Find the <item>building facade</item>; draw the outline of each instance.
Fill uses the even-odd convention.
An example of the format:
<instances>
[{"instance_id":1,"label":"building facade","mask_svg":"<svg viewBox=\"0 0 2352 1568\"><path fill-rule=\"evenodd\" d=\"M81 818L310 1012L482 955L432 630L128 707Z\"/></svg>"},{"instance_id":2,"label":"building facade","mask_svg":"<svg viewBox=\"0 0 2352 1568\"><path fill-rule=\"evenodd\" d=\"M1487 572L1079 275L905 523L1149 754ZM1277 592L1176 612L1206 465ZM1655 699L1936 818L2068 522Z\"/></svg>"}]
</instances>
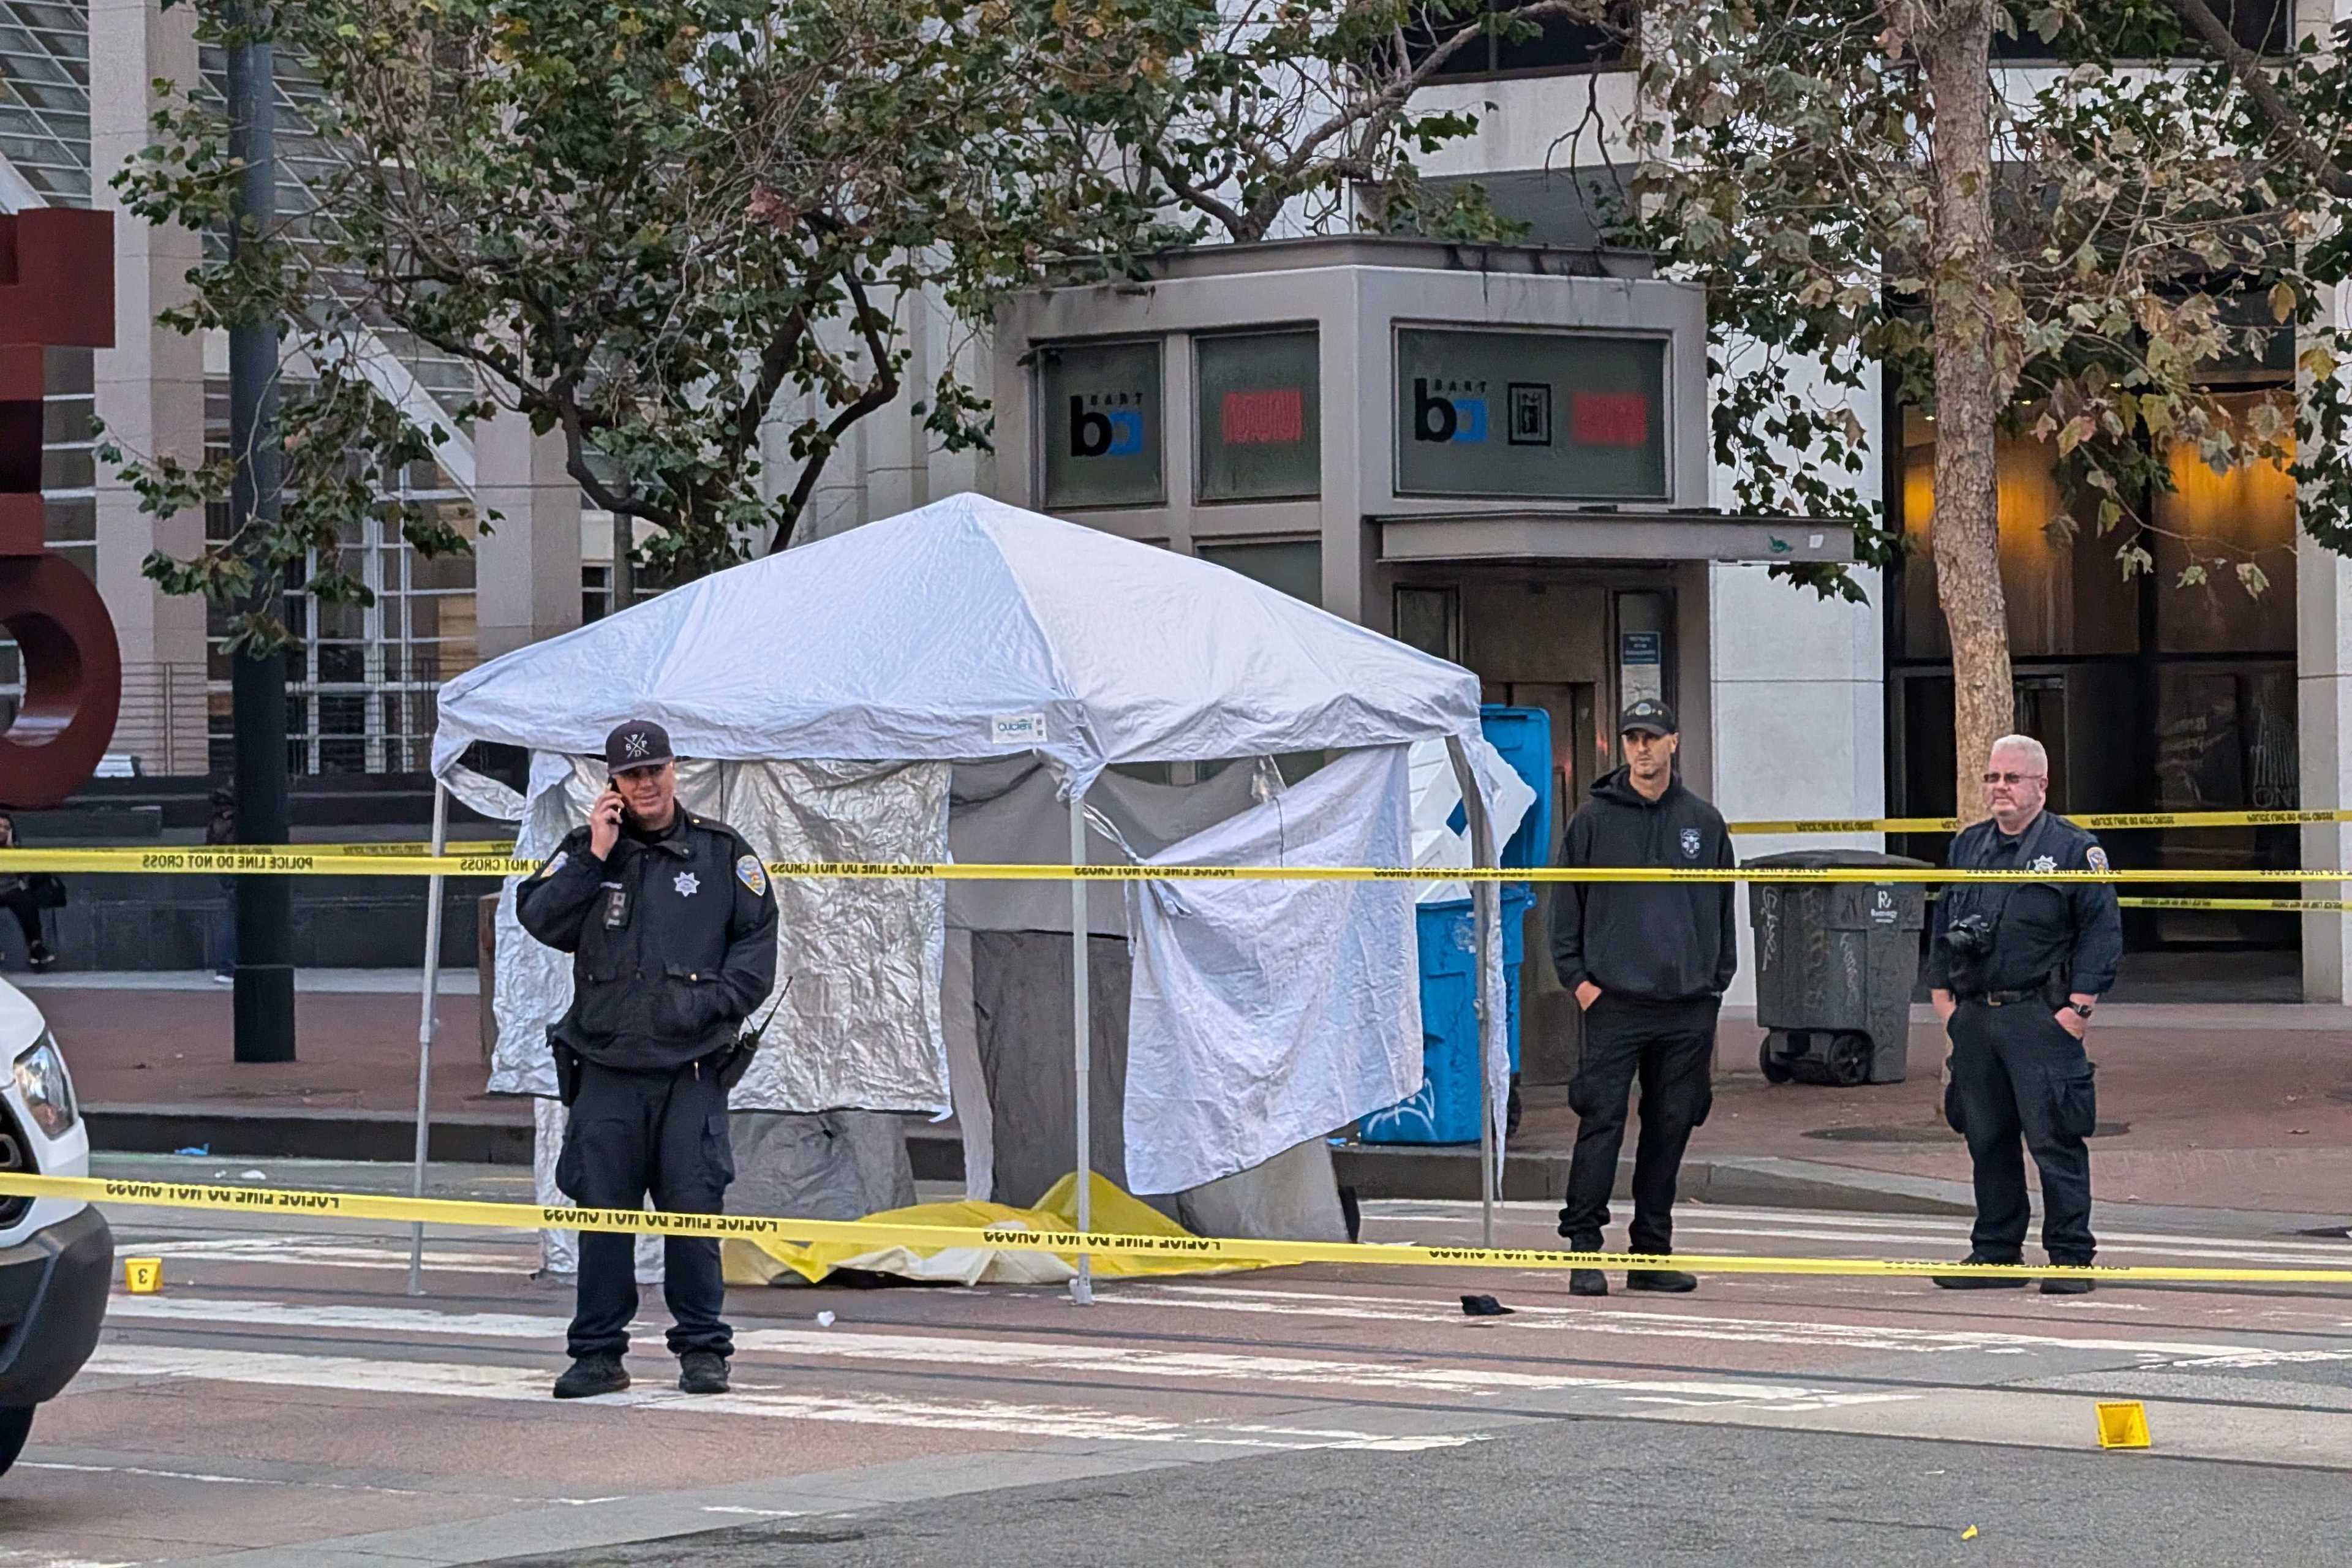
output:
<instances>
[{"instance_id":1,"label":"building facade","mask_svg":"<svg viewBox=\"0 0 2352 1568\"><path fill-rule=\"evenodd\" d=\"M1866 580L1869 604L1828 603L1769 579L1762 561L1643 552L1622 524L1592 523L1590 544L1511 542L1491 525L1477 552L1430 545L1412 559L1362 544L1380 521L1362 511L1306 523L1280 478L1247 454L1219 466L1170 465L1207 524L1139 531L1469 664L1496 698L1552 711L1563 787L1573 795L1614 763L1613 710L1634 694L1664 695L1687 715L1689 771L1733 819L1939 815L1950 808L1949 663L1923 557ZM2020 442L2001 454L2001 531L2021 724L2052 744L2058 802L2074 810L2336 807L2352 804L2342 736L2352 718L2352 564L2298 538L2292 487L2275 473L2217 474L2180 457L2170 521L2261 551L2273 588L2258 601L2172 593L2163 571L2127 584L2096 552L2049 542L2050 455ZM478 661L609 610L615 531L564 476L560 444L499 419L455 436L408 486L457 523L499 513L471 557L427 561L378 529L341 543L378 597L364 612L293 598L303 647L290 691L289 750L299 772L398 775L422 767L438 684ZM225 765L228 668L202 604L159 595L139 568L152 549L193 553L209 520L152 518L90 455L93 419L136 452L190 456L226 441L226 346L160 327L204 241L125 219L117 228L117 347L52 354L46 474L50 542L96 578L121 634L127 692L115 752L143 773L196 776ZM159 79L216 85L220 67L196 47L188 10L147 0L0 0L0 206L114 205L110 182L146 141ZM1454 58L1428 98L1477 114L1478 132L1427 162L1433 178L1476 180L1542 244L1591 247L1595 173L1554 167L1560 131L1595 112L1605 126L1632 122L1632 86L1589 30L1555 23L1529 40L1492 40ZM1040 484L1028 436L1003 432L995 453L934 450L909 395L856 426L818 491L802 535L813 539L968 488L1108 521L1118 510ZM2314 998L2345 996L2352 931L2338 915L2149 910L2134 918L2135 947L2208 954ZM2157 866L2343 866L2352 825L2117 834L2118 862ZM1931 517L1932 423L1872 389L1856 410L1882 462L1857 489L1916 539ZM903 384L922 389L951 358L988 386L992 351L931 301L898 302L914 352ZM370 362L385 395L420 410L446 405L464 386L460 368L394 342ZM1271 331L1240 331L1188 362L1188 388L1262 379L1298 347ZM2241 31L2273 46L2352 15L2352 0L2244 0ZM282 206L299 212L305 197L302 83L281 81ZM2237 372L2230 394L2249 405L2291 384L2280 364ZM0 718L21 685L13 648L0 641ZM1727 507L1721 477L1708 473L1679 505ZM1307 420L1309 413L1269 405L1249 417ZM790 477L780 416L772 475ZM1744 854L1796 847L1757 838Z\"/></svg>"}]
</instances>

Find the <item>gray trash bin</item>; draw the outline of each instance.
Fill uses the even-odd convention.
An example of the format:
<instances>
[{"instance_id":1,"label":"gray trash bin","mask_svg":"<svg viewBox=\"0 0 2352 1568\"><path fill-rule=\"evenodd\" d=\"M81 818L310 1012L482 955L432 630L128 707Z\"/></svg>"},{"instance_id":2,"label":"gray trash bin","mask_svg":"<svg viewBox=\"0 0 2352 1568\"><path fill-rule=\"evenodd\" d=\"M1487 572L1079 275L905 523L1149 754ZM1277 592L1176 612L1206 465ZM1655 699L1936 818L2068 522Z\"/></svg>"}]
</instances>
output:
<instances>
[{"instance_id":1,"label":"gray trash bin","mask_svg":"<svg viewBox=\"0 0 2352 1568\"><path fill-rule=\"evenodd\" d=\"M1758 882L1749 887L1757 960L1758 1022L1767 1032L1759 1048L1759 1067L1769 1082L1804 1081L1842 1085L1901 1082L1907 1077L1908 1013L1917 971L1927 888L1917 882ZM1782 853L1744 862L1753 868L1922 868L1927 862L1866 850L1834 849Z\"/></svg>"}]
</instances>

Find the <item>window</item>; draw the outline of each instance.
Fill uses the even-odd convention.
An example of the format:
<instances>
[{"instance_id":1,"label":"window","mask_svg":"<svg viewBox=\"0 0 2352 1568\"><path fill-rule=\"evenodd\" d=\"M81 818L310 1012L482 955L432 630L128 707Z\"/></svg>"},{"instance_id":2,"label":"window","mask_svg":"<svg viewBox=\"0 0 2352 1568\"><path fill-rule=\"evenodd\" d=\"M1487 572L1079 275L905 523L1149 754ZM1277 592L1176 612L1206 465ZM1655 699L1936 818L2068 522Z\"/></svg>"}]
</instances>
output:
<instances>
[{"instance_id":1,"label":"window","mask_svg":"<svg viewBox=\"0 0 2352 1568\"><path fill-rule=\"evenodd\" d=\"M1630 4L1612 5L1608 22L1598 25L1572 17L1547 16L1534 23L1524 38L1490 33L1465 43L1432 74L1441 79L1572 70L1612 65L1622 58L1622 39L1636 21L1637 8ZM1407 29L1407 58L1415 65L1484 14L1510 12L1518 8L1513 0L1486 0L1484 13L1475 0L1425 5Z\"/></svg>"},{"instance_id":2,"label":"window","mask_svg":"<svg viewBox=\"0 0 2352 1568\"><path fill-rule=\"evenodd\" d=\"M1161 459L1163 417L1160 342L1156 342L1054 346L1037 350L1036 430L1042 457L1044 503L1048 509L1155 506L1166 500Z\"/></svg>"},{"instance_id":3,"label":"window","mask_svg":"<svg viewBox=\"0 0 2352 1568\"><path fill-rule=\"evenodd\" d=\"M427 767L440 685L478 662L474 558L469 554L425 558L405 543L394 521L381 513L368 515L356 535L339 542L340 566L369 588L373 601L365 605L321 600L306 586L319 563L315 556L289 574L284 616L299 645L288 654L288 764L295 773L411 772ZM212 765L225 772L234 762L230 662L225 651L227 613L217 605L210 607L209 701ZM424 503L468 537L474 533L472 502L431 464L414 466L392 499ZM207 384L207 452L224 453L228 444L228 401L226 382ZM218 503L207 510L207 537L226 538L229 509Z\"/></svg>"},{"instance_id":4,"label":"window","mask_svg":"<svg viewBox=\"0 0 2352 1568\"><path fill-rule=\"evenodd\" d=\"M1996 448L1997 522L2012 654L2020 658L2136 653L2138 649L2138 591L2116 557L2124 535L2054 527L2062 513L2053 448L2025 437L2003 437ZM1939 659L1950 657L1948 633L1938 601L1930 542L1934 500L1935 424L1914 408L1905 410L1902 511L1907 552L1903 570L1905 657Z\"/></svg>"},{"instance_id":5,"label":"window","mask_svg":"<svg viewBox=\"0 0 2352 1568\"><path fill-rule=\"evenodd\" d=\"M1196 556L1319 608L1321 605L1321 553L1318 541L1299 541L1198 545Z\"/></svg>"},{"instance_id":6,"label":"window","mask_svg":"<svg viewBox=\"0 0 2352 1568\"><path fill-rule=\"evenodd\" d=\"M2156 612L2158 648L2165 652L2210 653L2249 651L2292 653L2295 647L2296 500L2294 479L2279 462L2242 464L2225 472L2216 470L2184 443L2168 456L2173 490L2156 496L2152 505L2158 592ZM2242 432L2259 406L2283 399L2282 393L2248 393L2225 396ZM2252 565L2269 581L2259 595L2249 592L2233 569L2240 562ZM2181 571L2193 561L2206 568L2208 582L2178 587Z\"/></svg>"},{"instance_id":7,"label":"window","mask_svg":"<svg viewBox=\"0 0 2352 1568\"><path fill-rule=\"evenodd\" d=\"M612 567L604 563L584 563L582 570L582 620L583 625L601 618L611 611L612 600Z\"/></svg>"},{"instance_id":8,"label":"window","mask_svg":"<svg viewBox=\"0 0 2352 1568\"><path fill-rule=\"evenodd\" d=\"M1396 639L1422 652L1456 663L1461 659L1461 630L1458 590L1448 586L1436 588L1400 586L1395 589L1393 602Z\"/></svg>"},{"instance_id":9,"label":"window","mask_svg":"<svg viewBox=\"0 0 2352 1568\"><path fill-rule=\"evenodd\" d=\"M1667 499L1665 343L1662 338L1612 337L1589 333L1401 329L1395 338L1397 485L1402 494L1554 499Z\"/></svg>"},{"instance_id":10,"label":"window","mask_svg":"<svg viewBox=\"0 0 2352 1568\"><path fill-rule=\"evenodd\" d=\"M1318 334L1312 330L1202 337L1195 340L1199 458L1197 493L1202 501L1314 498L1320 492Z\"/></svg>"}]
</instances>

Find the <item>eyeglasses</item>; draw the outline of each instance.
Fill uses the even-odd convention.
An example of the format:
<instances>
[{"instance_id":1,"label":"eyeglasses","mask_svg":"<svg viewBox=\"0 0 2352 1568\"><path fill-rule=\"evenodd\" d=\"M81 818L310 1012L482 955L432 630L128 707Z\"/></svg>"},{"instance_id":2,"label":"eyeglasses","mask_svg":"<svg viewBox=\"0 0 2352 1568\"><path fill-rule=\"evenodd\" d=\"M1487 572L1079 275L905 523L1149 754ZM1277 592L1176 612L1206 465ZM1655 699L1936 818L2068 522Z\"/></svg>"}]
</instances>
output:
<instances>
[{"instance_id":1,"label":"eyeglasses","mask_svg":"<svg viewBox=\"0 0 2352 1568\"><path fill-rule=\"evenodd\" d=\"M2005 784L2012 786L2030 781L2042 779L2047 775L2029 773L1995 772L1988 771L1982 776L1982 782L1989 786Z\"/></svg>"}]
</instances>

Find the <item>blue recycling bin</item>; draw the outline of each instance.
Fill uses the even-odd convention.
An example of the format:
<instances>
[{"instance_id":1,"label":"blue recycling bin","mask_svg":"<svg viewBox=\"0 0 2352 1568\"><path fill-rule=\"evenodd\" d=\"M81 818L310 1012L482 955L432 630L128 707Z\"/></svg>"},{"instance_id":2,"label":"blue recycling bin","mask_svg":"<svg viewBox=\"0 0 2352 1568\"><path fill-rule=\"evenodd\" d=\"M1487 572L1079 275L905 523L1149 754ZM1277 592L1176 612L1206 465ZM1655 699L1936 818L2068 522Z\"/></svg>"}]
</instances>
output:
<instances>
[{"instance_id":1,"label":"blue recycling bin","mask_svg":"<svg viewBox=\"0 0 2352 1568\"><path fill-rule=\"evenodd\" d=\"M1424 1054L1424 1083L1418 1095L1360 1120L1358 1137L1366 1143L1427 1144L1477 1142L1480 1084L1475 1000L1475 925L1471 900L1423 903L1416 909ZM1536 793L1537 799L1497 858L1505 868L1547 864L1552 835L1550 717L1543 710L1483 706L1482 729L1487 740ZM1520 1061L1520 978L1528 913L1536 900L1528 884L1504 884L1499 906L1509 1060L1515 1073ZM1457 809L1453 824L1459 832L1466 820Z\"/></svg>"},{"instance_id":2,"label":"blue recycling bin","mask_svg":"<svg viewBox=\"0 0 2352 1568\"><path fill-rule=\"evenodd\" d=\"M1421 1091L1406 1101L1360 1119L1359 1136L1364 1142L1428 1144L1476 1142L1479 1139L1479 1050L1475 1009L1476 938L1473 901L1460 899L1420 904L1417 914L1425 1079ZM1526 917L1535 900L1527 885L1506 884L1499 900L1508 1045L1512 1069L1518 1066L1520 1022L1519 968L1523 956Z\"/></svg>"}]
</instances>

